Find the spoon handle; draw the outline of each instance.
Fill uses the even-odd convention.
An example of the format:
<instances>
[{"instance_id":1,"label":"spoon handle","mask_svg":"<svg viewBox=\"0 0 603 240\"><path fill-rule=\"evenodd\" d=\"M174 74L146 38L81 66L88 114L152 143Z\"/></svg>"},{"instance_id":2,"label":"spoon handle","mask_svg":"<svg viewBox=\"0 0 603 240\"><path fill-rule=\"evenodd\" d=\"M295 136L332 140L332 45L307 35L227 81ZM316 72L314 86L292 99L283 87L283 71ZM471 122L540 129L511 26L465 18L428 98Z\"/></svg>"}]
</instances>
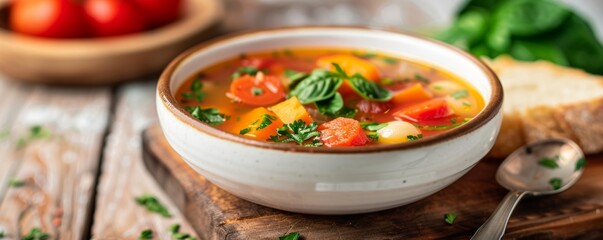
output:
<instances>
[{"instance_id":1,"label":"spoon handle","mask_svg":"<svg viewBox=\"0 0 603 240\"><path fill-rule=\"evenodd\" d=\"M471 239L473 240L492 239L501 239L506 229L507 224L510 217L514 209L517 204L522 198L526 193L522 191L510 191L504 198L490 217L486 221L476 232Z\"/></svg>"}]
</instances>

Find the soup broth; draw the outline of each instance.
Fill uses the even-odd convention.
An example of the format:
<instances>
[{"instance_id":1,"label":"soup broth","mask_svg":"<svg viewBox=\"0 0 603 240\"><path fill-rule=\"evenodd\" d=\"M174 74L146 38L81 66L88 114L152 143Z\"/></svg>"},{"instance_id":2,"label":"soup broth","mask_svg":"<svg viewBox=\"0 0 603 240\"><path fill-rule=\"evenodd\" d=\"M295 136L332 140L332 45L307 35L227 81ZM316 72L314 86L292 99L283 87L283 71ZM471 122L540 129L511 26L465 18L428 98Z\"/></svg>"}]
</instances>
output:
<instances>
[{"instance_id":1,"label":"soup broth","mask_svg":"<svg viewBox=\"0 0 603 240\"><path fill-rule=\"evenodd\" d=\"M267 141L285 144L297 144L312 147L349 147L376 144L392 144L429 138L457 127L469 121L483 109L484 101L473 87L450 73L418 62L374 52L342 49L281 49L276 51L244 54L201 70L183 83L177 91L176 98L193 117L226 132L261 141Z\"/></svg>"}]
</instances>

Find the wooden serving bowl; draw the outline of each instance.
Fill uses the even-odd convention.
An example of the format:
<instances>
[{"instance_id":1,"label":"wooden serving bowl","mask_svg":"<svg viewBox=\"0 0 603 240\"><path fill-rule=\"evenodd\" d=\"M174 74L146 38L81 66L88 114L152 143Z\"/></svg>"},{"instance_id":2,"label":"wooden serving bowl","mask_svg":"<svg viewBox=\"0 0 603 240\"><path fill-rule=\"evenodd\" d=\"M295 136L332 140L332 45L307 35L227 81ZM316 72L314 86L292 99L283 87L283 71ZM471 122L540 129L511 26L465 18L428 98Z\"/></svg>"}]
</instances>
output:
<instances>
[{"instance_id":1,"label":"wooden serving bowl","mask_svg":"<svg viewBox=\"0 0 603 240\"><path fill-rule=\"evenodd\" d=\"M139 33L103 38L69 39L54 39L33 37L15 33L7 29L8 0L0 0L0 72L18 81L41 83L88 85L109 84L132 79L159 72L176 56L181 52L197 43L215 27L223 14L223 9L220 0L184 0L183 17L175 22L159 28Z\"/></svg>"}]
</instances>

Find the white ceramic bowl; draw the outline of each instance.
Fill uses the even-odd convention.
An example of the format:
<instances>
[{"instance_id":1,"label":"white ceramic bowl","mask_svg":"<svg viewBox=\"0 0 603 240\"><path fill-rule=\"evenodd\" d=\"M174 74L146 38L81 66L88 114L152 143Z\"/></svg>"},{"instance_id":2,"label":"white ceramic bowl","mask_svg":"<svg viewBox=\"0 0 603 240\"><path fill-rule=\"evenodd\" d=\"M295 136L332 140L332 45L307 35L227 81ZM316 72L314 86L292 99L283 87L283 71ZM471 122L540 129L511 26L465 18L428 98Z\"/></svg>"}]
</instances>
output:
<instances>
[{"instance_id":1,"label":"white ceramic bowl","mask_svg":"<svg viewBox=\"0 0 603 240\"><path fill-rule=\"evenodd\" d=\"M163 73L158 83L157 108L162 129L170 145L193 168L212 182L230 193L256 203L279 209L296 212L318 214L345 214L369 212L396 207L416 201L436 192L452 183L472 168L492 147L501 123L502 88L494 73L483 63L466 53L448 45L421 37L391 32L358 28L330 27L297 27L258 31L230 36L198 46L182 54L169 65ZM470 122L439 136L401 144L346 148L307 148L291 145L256 141L220 131L194 119L174 99L175 90L192 74L215 63L237 56L241 53L300 47L325 47L372 50L432 64L460 76L474 86L484 98L487 107Z\"/></svg>"}]
</instances>

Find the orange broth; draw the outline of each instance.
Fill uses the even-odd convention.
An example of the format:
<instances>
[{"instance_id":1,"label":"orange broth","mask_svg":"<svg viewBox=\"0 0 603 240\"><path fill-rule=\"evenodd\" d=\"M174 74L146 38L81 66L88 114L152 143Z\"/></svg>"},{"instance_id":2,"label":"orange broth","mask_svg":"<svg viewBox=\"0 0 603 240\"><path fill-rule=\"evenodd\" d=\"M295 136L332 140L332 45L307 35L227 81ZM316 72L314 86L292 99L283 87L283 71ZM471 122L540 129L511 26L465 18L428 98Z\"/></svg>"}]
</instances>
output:
<instances>
[{"instance_id":1,"label":"orange broth","mask_svg":"<svg viewBox=\"0 0 603 240\"><path fill-rule=\"evenodd\" d=\"M468 121L483 109L484 103L482 97L473 87L453 74L429 65L385 54L348 49L331 49L313 48L311 49L281 49L270 52L248 53L208 67L191 76L178 89L176 97L183 107L199 107L203 109L214 108L226 116L225 122L213 126L236 135L243 135L243 129L233 129L242 116L257 108L241 102L230 93L233 73L245 65L255 65L266 76L274 76L281 80L286 90L289 82L285 74L291 70L302 73L309 73L318 68L317 63L320 57L339 55L348 55L366 61L378 69L379 79L371 79L394 96L388 101L375 101L365 99L355 92L339 88L346 107L357 110L353 118L359 122L385 123L398 120L412 123L420 132L420 138L431 137L459 126ZM422 102L438 99L445 103L449 112L442 117L419 120L411 118L401 112ZM407 100L393 101L399 93L414 86L428 93L432 98L428 100ZM319 125L336 118L320 114L314 104L304 104L305 108ZM201 82L203 99L199 101L195 98L191 88L195 81ZM383 144L376 137L365 144ZM376 134L376 131L364 130L367 135ZM263 106L270 112L272 104ZM256 139L262 141L271 141L268 139ZM273 128L281 127L282 123L277 120L280 125ZM247 74L241 73L239 77Z\"/></svg>"}]
</instances>

